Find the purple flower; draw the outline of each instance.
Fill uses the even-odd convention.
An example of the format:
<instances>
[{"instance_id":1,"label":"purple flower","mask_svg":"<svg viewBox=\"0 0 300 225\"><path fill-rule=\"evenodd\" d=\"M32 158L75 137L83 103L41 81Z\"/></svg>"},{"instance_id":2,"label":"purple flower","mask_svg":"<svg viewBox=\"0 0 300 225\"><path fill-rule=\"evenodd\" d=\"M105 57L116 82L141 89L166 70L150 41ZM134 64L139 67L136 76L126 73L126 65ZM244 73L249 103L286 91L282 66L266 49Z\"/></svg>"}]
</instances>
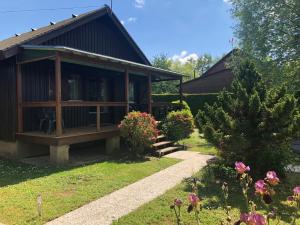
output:
<instances>
[{"instance_id":1,"label":"purple flower","mask_svg":"<svg viewBox=\"0 0 300 225\"><path fill-rule=\"evenodd\" d=\"M240 215L240 221L241 221L247 224L248 225L266 225L266 220L264 216L259 214L255 212L252 212L248 214L244 213Z\"/></svg>"},{"instance_id":2,"label":"purple flower","mask_svg":"<svg viewBox=\"0 0 300 225\"><path fill-rule=\"evenodd\" d=\"M176 198L174 201L174 205L178 207L181 207L183 203L180 199Z\"/></svg>"},{"instance_id":3,"label":"purple flower","mask_svg":"<svg viewBox=\"0 0 300 225\"><path fill-rule=\"evenodd\" d=\"M197 204L198 204L200 200L198 196L196 194L192 193L193 194L189 194L188 199L191 204L193 207L197 206Z\"/></svg>"},{"instance_id":4,"label":"purple flower","mask_svg":"<svg viewBox=\"0 0 300 225\"><path fill-rule=\"evenodd\" d=\"M300 186L298 186L293 189L294 195L300 195Z\"/></svg>"},{"instance_id":5,"label":"purple flower","mask_svg":"<svg viewBox=\"0 0 300 225\"><path fill-rule=\"evenodd\" d=\"M235 162L235 171L236 169L237 173L242 174L248 171L250 171L250 167L245 165L243 162Z\"/></svg>"},{"instance_id":6,"label":"purple flower","mask_svg":"<svg viewBox=\"0 0 300 225\"><path fill-rule=\"evenodd\" d=\"M265 182L263 181L265 180L258 180L255 184L255 189L257 194L263 195L267 194L268 190L267 192L267 186Z\"/></svg>"},{"instance_id":7,"label":"purple flower","mask_svg":"<svg viewBox=\"0 0 300 225\"><path fill-rule=\"evenodd\" d=\"M274 186L278 184L279 182L279 177L278 179L277 175L275 171L268 171L266 175L266 180L269 184Z\"/></svg>"}]
</instances>

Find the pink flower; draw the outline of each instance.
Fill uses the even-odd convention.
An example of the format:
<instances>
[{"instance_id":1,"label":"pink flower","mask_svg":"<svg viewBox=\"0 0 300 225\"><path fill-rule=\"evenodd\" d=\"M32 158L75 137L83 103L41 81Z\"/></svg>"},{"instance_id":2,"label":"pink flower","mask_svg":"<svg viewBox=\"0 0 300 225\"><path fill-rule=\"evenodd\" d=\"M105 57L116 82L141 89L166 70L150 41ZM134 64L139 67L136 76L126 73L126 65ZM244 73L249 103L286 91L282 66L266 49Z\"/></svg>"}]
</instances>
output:
<instances>
[{"instance_id":1,"label":"pink flower","mask_svg":"<svg viewBox=\"0 0 300 225\"><path fill-rule=\"evenodd\" d=\"M293 189L294 195L300 195L300 186L298 186Z\"/></svg>"},{"instance_id":2,"label":"pink flower","mask_svg":"<svg viewBox=\"0 0 300 225\"><path fill-rule=\"evenodd\" d=\"M181 207L183 203L180 199L176 198L174 201L174 205L178 207Z\"/></svg>"},{"instance_id":3,"label":"pink flower","mask_svg":"<svg viewBox=\"0 0 300 225\"><path fill-rule=\"evenodd\" d=\"M246 171L250 171L250 167L245 165L243 162L235 162L235 171L236 169L237 173L242 174L246 172Z\"/></svg>"},{"instance_id":4,"label":"pink flower","mask_svg":"<svg viewBox=\"0 0 300 225\"><path fill-rule=\"evenodd\" d=\"M248 225L266 225L266 220L264 216L259 214L255 212L252 212L248 214L245 213L241 214L240 218L240 222L241 221L247 224Z\"/></svg>"},{"instance_id":5,"label":"pink flower","mask_svg":"<svg viewBox=\"0 0 300 225\"><path fill-rule=\"evenodd\" d=\"M266 180L269 184L274 186L278 184L279 182L279 177L278 179L277 175L275 171L268 171L266 175Z\"/></svg>"},{"instance_id":6,"label":"pink flower","mask_svg":"<svg viewBox=\"0 0 300 225\"><path fill-rule=\"evenodd\" d=\"M192 206L194 206L194 207L198 205L196 204L198 204L200 200L198 196L196 194L192 193L193 194L189 194L188 199Z\"/></svg>"},{"instance_id":7,"label":"pink flower","mask_svg":"<svg viewBox=\"0 0 300 225\"><path fill-rule=\"evenodd\" d=\"M255 184L255 189L257 194L263 195L267 193L267 186L265 182L263 181L265 180L258 180Z\"/></svg>"}]
</instances>

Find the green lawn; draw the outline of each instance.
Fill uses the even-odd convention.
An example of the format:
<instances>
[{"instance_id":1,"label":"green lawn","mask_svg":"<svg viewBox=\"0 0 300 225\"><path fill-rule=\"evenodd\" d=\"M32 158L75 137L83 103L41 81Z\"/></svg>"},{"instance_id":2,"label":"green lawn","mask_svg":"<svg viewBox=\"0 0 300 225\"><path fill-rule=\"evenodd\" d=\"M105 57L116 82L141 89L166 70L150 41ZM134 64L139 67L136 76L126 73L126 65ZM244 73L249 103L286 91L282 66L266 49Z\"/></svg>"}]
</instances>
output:
<instances>
[{"instance_id":1,"label":"green lawn","mask_svg":"<svg viewBox=\"0 0 300 225\"><path fill-rule=\"evenodd\" d=\"M195 129L195 130L190 137L181 141L180 140L180 144L184 144L187 148L188 151L196 151L200 153L205 154L216 155L217 153L217 149L205 140L199 133L197 129Z\"/></svg>"},{"instance_id":2,"label":"green lawn","mask_svg":"<svg viewBox=\"0 0 300 225\"><path fill-rule=\"evenodd\" d=\"M22 225L29 224L41 224L62 215L83 205L84 204L103 196L111 192L159 171L176 163L179 160L163 158L159 159L153 158L147 161L134 162L114 161L108 161L75 168L64 168L58 169L47 167L42 168L9 161L0 159L0 222L7 224L18 224ZM43 200L43 214L41 219L37 215L37 209L36 198L41 193Z\"/></svg>"},{"instance_id":3,"label":"green lawn","mask_svg":"<svg viewBox=\"0 0 300 225\"><path fill-rule=\"evenodd\" d=\"M187 205L187 196L191 190L189 186L185 183L181 183L181 184L172 189L160 197L141 207L127 216L122 217L119 221L114 223L114 225L175 225L176 223L174 214L169 207L176 198L180 198L183 200L185 205L182 209L183 220L185 225L196 225L196 222L193 218L193 214L189 215L186 211ZM200 212L201 224L210 225L215 225L220 224L220 221L226 217L223 209L224 205L221 190L221 186L222 182L218 182L208 171L208 169L204 169L195 176L203 180L199 186L199 196L204 199L202 200L203 210ZM300 175L293 174L288 176L288 178L279 185L278 197L274 201L276 206L280 208L282 213L280 221L272 221L271 225L280 224L291 224L290 213L292 209L287 205L286 198L292 191L292 187L299 185ZM240 188L237 183L232 184L232 181L230 184L230 199L229 203L232 207L231 216L234 220L238 220L239 216L239 212L245 210L245 206ZM259 207L264 207L259 202L256 197L254 197ZM296 224L300 224L300 219L298 219ZM252 194L254 191L252 188L251 190ZM298 216L300 217L300 212L298 212Z\"/></svg>"}]
</instances>

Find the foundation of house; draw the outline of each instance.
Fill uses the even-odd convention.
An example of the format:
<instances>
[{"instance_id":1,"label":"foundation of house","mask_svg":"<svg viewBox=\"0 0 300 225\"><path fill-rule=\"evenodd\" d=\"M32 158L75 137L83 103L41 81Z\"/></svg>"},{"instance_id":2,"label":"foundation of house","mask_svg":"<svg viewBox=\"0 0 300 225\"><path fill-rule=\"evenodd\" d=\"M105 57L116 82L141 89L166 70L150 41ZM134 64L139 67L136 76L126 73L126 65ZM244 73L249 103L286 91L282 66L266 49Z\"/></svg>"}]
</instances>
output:
<instances>
[{"instance_id":1,"label":"foundation of house","mask_svg":"<svg viewBox=\"0 0 300 225\"><path fill-rule=\"evenodd\" d=\"M30 143L18 140L16 142L16 151L15 158L21 159L22 158L32 157L37 156L48 154L49 154L49 150L48 146L44 145Z\"/></svg>"},{"instance_id":2,"label":"foundation of house","mask_svg":"<svg viewBox=\"0 0 300 225\"><path fill-rule=\"evenodd\" d=\"M0 156L6 158L17 158L17 144L16 142L12 142L0 141Z\"/></svg>"},{"instance_id":3,"label":"foundation of house","mask_svg":"<svg viewBox=\"0 0 300 225\"><path fill-rule=\"evenodd\" d=\"M106 147L105 145L106 153L109 154L113 154L119 151L120 149L120 136L113 136L115 137L107 138L106 140L106 145L105 143Z\"/></svg>"},{"instance_id":4,"label":"foundation of house","mask_svg":"<svg viewBox=\"0 0 300 225\"><path fill-rule=\"evenodd\" d=\"M68 163L69 159L69 145L64 145L62 146L50 146L50 161L52 164L59 165L63 165Z\"/></svg>"}]
</instances>

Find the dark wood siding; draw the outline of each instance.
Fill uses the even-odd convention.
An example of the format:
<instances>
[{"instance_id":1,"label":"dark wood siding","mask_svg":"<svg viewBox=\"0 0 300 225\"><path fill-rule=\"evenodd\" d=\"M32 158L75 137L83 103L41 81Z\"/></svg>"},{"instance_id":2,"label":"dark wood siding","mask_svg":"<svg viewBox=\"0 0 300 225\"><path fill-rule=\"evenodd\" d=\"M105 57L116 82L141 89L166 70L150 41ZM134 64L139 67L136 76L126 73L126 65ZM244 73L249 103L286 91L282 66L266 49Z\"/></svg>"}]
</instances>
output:
<instances>
[{"instance_id":1,"label":"dark wood siding","mask_svg":"<svg viewBox=\"0 0 300 225\"><path fill-rule=\"evenodd\" d=\"M127 60L140 63L143 63L143 60L139 57L137 53L122 34L108 17L109 16L104 16L93 21L57 37L46 42L42 43L42 45L57 45L70 47L96 53L110 56Z\"/></svg>"},{"instance_id":2,"label":"dark wood siding","mask_svg":"<svg viewBox=\"0 0 300 225\"><path fill-rule=\"evenodd\" d=\"M200 79L197 79L193 81L187 83L182 86L184 94L185 93L191 94L206 93L216 93L220 91L225 87L229 87L234 77L233 76L232 72L229 70L226 70L212 74L209 75Z\"/></svg>"},{"instance_id":3,"label":"dark wood siding","mask_svg":"<svg viewBox=\"0 0 300 225\"><path fill-rule=\"evenodd\" d=\"M0 61L0 139L3 140L12 141L15 139L16 121L16 85L15 62L15 58L13 58L4 61Z\"/></svg>"}]
</instances>

